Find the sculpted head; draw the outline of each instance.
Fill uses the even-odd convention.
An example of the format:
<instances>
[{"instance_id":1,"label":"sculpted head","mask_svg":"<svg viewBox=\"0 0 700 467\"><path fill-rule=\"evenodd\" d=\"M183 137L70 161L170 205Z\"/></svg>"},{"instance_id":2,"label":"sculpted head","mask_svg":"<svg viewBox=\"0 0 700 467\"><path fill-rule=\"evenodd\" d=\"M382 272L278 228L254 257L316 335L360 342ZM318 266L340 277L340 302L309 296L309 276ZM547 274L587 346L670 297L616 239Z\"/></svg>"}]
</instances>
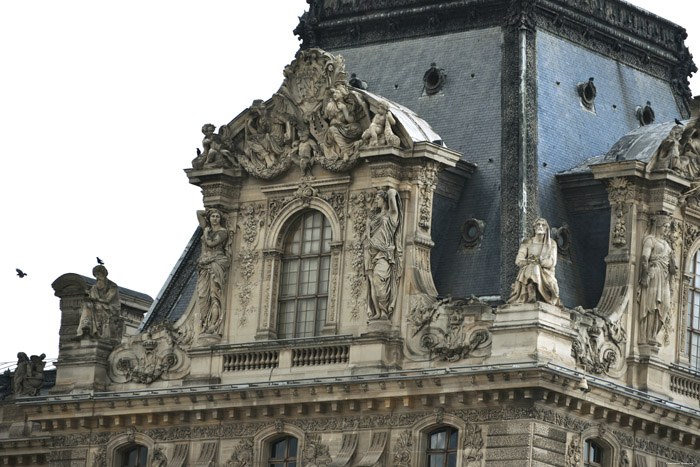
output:
<instances>
[{"instance_id":1,"label":"sculpted head","mask_svg":"<svg viewBox=\"0 0 700 467\"><path fill-rule=\"evenodd\" d=\"M107 269L102 265L98 265L93 268L92 273L95 278L99 280L103 280L107 278L108 273Z\"/></svg>"},{"instance_id":2,"label":"sculpted head","mask_svg":"<svg viewBox=\"0 0 700 467\"><path fill-rule=\"evenodd\" d=\"M223 223L223 214L217 209L209 209L206 214L207 224L213 228L221 226Z\"/></svg>"},{"instance_id":3,"label":"sculpted head","mask_svg":"<svg viewBox=\"0 0 700 467\"><path fill-rule=\"evenodd\" d=\"M377 209L384 209L387 205L388 207L388 192L383 190L378 190L374 200L374 204Z\"/></svg>"},{"instance_id":4,"label":"sculpted head","mask_svg":"<svg viewBox=\"0 0 700 467\"><path fill-rule=\"evenodd\" d=\"M679 125L675 125L672 129L669 136L674 139L679 140L680 140L681 137L683 132L683 127Z\"/></svg>"},{"instance_id":5,"label":"sculpted head","mask_svg":"<svg viewBox=\"0 0 700 467\"><path fill-rule=\"evenodd\" d=\"M203 124L202 130L201 130L203 134L208 136L214 133L215 129L215 127L213 124L209 123L208 123L204 125Z\"/></svg>"},{"instance_id":6,"label":"sculpted head","mask_svg":"<svg viewBox=\"0 0 700 467\"><path fill-rule=\"evenodd\" d=\"M533 236L539 235L543 235L548 236L549 231L550 229L547 220L543 218L537 218L533 224Z\"/></svg>"}]
</instances>

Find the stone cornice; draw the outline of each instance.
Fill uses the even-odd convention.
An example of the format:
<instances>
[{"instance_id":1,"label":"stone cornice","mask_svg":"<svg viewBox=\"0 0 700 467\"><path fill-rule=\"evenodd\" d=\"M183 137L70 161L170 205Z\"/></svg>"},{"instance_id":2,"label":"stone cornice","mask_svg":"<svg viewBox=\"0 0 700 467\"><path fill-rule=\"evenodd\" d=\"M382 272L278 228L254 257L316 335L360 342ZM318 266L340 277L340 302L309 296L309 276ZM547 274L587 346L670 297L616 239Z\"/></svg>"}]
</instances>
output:
<instances>
[{"instance_id":1,"label":"stone cornice","mask_svg":"<svg viewBox=\"0 0 700 467\"><path fill-rule=\"evenodd\" d=\"M112 393L78 394L26 399L17 402L25 407L30 420L41 424L44 431L57 435L65 435L87 429L118 429L129 425L167 429L169 425L191 422L195 424L258 423L261 418L286 418L308 416L309 420L329 416L349 417L371 415L385 418L426 410L500 413L515 410L555 411L571 421L565 428L579 432L590 426L601 424L623 431L639 430L663 445L675 443L680 447L700 448L700 410L680 405L586 374L589 392L578 389L582 373L564 367L525 362L506 365L480 365L429 370L400 371L383 374L270 382L202 386Z\"/></svg>"}]
</instances>

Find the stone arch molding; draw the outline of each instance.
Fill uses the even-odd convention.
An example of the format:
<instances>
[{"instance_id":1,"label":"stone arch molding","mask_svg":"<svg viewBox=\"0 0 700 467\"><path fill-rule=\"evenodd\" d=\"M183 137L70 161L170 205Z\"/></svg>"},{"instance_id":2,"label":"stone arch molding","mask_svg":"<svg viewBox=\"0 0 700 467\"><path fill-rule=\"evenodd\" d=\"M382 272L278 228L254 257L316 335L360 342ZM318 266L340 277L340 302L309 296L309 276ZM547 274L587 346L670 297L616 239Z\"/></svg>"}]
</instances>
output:
<instances>
[{"instance_id":1,"label":"stone arch molding","mask_svg":"<svg viewBox=\"0 0 700 467\"><path fill-rule=\"evenodd\" d=\"M127 429L125 432L118 435L109 440L105 447L106 460L108 460L108 465L118 465L119 450L130 445L138 444L144 446L148 449L148 456L147 465L151 465L157 442L145 434L133 429Z\"/></svg>"},{"instance_id":2,"label":"stone arch molding","mask_svg":"<svg viewBox=\"0 0 700 467\"><path fill-rule=\"evenodd\" d=\"M414 423L411 430L413 434L412 465L418 467L427 467L426 451L428 444L428 434L438 428L449 426L455 428L459 431L457 454L457 465L468 467L481 467L484 455L485 437L486 435L478 424L471 424L456 416L445 412L443 408L436 408L431 415L427 415Z\"/></svg>"},{"instance_id":3,"label":"stone arch molding","mask_svg":"<svg viewBox=\"0 0 700 467\"><path fill-rule=\"evenodd\" d=\"M333 241L336 242L342 240L342 233L340 220L337 214L331 205L319 196L318 190L308 185L305 186L309 188L308 197L296 197L284 205L277 214L271 224L266 234L264 242L264 249L281 251L283 247L284 236L290 220L296 215L306 210L315 210L321 212L329 221L332 229ZM306 187L302 185L297 192L298 193Z\"/></svg>"},{"instance_id":4,"label":"stone arch molding","mask_svg":"<svg viewBox=\"0 0 700 467\"><path fill-rule=\"evenodd\" d=\"M298 446L297 465L305 465L303 462L303 453L306 433L298 427L292 424L286 423L279 418L274 424L261 429L254 435L253 440L255 465L266 465L267 457L267 449L270 442L277 438L288 436L292 436L298 439Z\"/></svg>"},{"instance_id":5,"label":"stone arch molding","mask_svg":"<svg viewBox=\"0 0 700 467\"><path fill-rule=\"evenodd\" d=\"M240 167L256 179L271 180L285 174L294 164L299 167L303 175L309 175L315 164L330 172L348 172L360 161L360 149L369 147L390 146L411 150L416 141L435 141L441 139L428 124L404 107L363 90L350 86L343 58L316 48L299 51L293 61L284 69L284 81L278 91L268 100L257 100L229 124L221 126L217 133L213 124L205 124L202 129L204 136L201 148L192 162L194 170Z\"/></svg>"}]
</instances>

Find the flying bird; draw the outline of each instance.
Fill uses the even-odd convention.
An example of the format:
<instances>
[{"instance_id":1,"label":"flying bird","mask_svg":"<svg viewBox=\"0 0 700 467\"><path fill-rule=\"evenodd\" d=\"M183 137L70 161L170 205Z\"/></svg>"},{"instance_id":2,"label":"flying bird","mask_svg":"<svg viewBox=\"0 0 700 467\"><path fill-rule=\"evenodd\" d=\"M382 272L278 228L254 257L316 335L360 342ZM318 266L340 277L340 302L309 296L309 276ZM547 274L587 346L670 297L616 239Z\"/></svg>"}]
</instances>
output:
<instances>
[{"instance_id":1,"label":"flying bird","mask_svg":"<svg viewBox=\"0 0 700 467\"><path fill-rule=\"evenodd\" d=\"M675 118L675 121L676 125L682 125L682 123L679 119Z\"/></svg>"},{"instance_id":2,"label":"flying bird","mask_svg":"<svg viewBox=\"0 0 700 467\"><path fill-rule=\"evenodd\" d=\"M97 263L100 265L104 265L104 262L98 257L96 257Z\"/></svg>"},{"instance_id":3,"label":"flying bird","mask_svg":"<svg viewBox=\"0 0 700 467\"><path fill-rule=\"evenodd\" d=\"M17 268L16 267L17 276L18 274L19 278L23 278L28 275L28 274L22 271L21 269Z\"/></svg>"}]
</instances>

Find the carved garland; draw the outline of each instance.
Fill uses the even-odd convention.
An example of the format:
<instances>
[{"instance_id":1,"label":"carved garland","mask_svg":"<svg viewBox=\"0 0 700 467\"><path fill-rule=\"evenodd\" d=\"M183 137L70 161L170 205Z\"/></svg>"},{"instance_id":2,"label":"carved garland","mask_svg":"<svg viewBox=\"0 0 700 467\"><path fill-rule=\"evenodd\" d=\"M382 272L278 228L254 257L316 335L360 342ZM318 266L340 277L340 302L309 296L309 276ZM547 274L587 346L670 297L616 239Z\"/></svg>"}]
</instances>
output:
<instances>
[{"instance_id":1,"label":"carved garland","mask_svg":"<svg viewBox=\"0 0 700 467\"><path fill-rule=\"evenodd\" d=\"M615 248L623 248L627 243L627 229L624 218L624 203L634 198L634 190L626 178L617 177L607 181L607 187L610 204L614 206L616 218L616 223L613 232L612 243Z\"/></svg>"},{"instance_id":2,"label":"carved garland","mask_svg":"<svg viewBox=\"0 0 700 467\"><path fill-rule=\"evenodd\" d=\"M258 230L264 226L264 222L265 210L262 204L251 203L243 208L243 218L241 250L238 255L239 270L242 278L238 285L240 309L239 324L242 327L246 325L248 321L248 315L254 311L250 305L253 289L252 277L254 276L259 257L259 253L255 249L258 237Z\"/></svg>"},{"instance_id":3,"label":"carved garland","mask_svg":"<svg viewBox=\"0 0 700 467\"><path fill-rule=\"evenodd\" d=\"M360 311L367 309L367 304L366 300L367 292L367 280L364 271L364 252L363 241L366 236L366 229L369 211L373 196L372 192L361 192L350 195L350 210L349 215L353 223L353 239L350 247L352 272L349 276L351 304L350 312L352 321L357 321L360 315Z\"/></svg>"},{"instance_id":4,"label":"carved garland","mask_svg":"<svg viewBox=\"0 0 700 467\"><path fill-rule=\"evenodd\" d=\"M411 467L411 461L412 447L413 447L411 431L409 430L405 430L400 435L395 448L395 452L393 458L393 467Z\"/></svg>"}]
</instances>

